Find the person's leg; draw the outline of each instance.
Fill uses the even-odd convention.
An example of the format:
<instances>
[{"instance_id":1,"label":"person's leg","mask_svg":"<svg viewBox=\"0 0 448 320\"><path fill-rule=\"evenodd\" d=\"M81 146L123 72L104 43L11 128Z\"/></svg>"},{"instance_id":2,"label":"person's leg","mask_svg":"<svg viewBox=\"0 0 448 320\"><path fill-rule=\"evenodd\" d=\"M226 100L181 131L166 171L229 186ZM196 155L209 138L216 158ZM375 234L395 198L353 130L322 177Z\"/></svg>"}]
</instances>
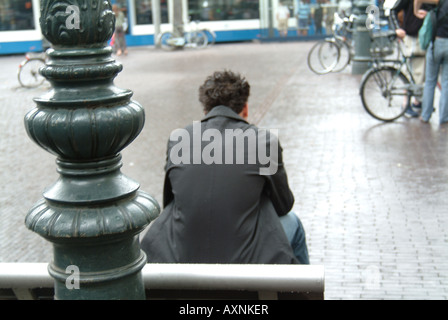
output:
<instances>
[{"instance_id":1,"label":"person's leg","mask_svg":"<svg viewBox=\"0 0 448 320\"><path fill-rule=\"evenodd\" d=\"M421 119L427 123L431 117L434 110L434 97L435 89L437 84L439 69L439 64L435 50L433 51L434 46L438 43L431 43L427 51L426 60L426 71L425 84L423 96L422 108Z\"/></svg>"},{"instance_id":2,"label":"person's leg","mask_svg":"<svg viewBox=\"0 0 448 320\"><path fill-rule=\"evenodd\" d=\"M413 59L412 57L411 64L412 71L416 84L419 85L424 86L425 80L425 75L426 55L426 51L422 50L419 43L418 37L411 37L412 49ZM412 107L419 109L421 112L421 98L414 97L415 103Z\"/></svg>"},{"instance_id":3,"label":"person's leg","mask_svg":"<svg viewBox=\"0 0 448 320\"><path fill-rule=\"evenodd\" d=\"M441 90L440 103L439 101L440 107L439 105L440 111L440 124L443 124L448 122L448 61L443 63L442 69L441 86Z\"/></svg>"},{"instance_id":4,"label":"person's leg","mask_svg":"<svg viewBox=\"0 0 448 320\"><path fill-rule=\"evenodd\" d=\"M416 84L423 84L424 78L424 67L421 66L421 62L425 63L424 56L422 60L417 54L422 53L417 50L418 43L416 37L406 36L403 40L404 48L404 52L406 56L412 57L410 61L410 67ZM410 117L417 117L420 115L412 108L417 106L421 109L420 101L417 101L416 97L414 97L414 101L411 101L405 113L405 116ZM410 77L410 73L406 72L406 76Z\"/></svg>"},{"instance_id":5,"label":"person's leg","mask_svg":"<svg viewBox=\"0 0 448 320\"><path fill-rule=\"evenodd\" d=\"M116 37L115 41L117 48L116 53L119 57L122 53L122 34L120 32L116 32Z\"/></svg>"},{"instance_id":6,"label":"person's leg","mask_svg":"<svg viewBox=\"0 0 448 320\"><path fill-rule=\"evenodd\" d=\"M439 48L437 53L442 56L441 61L441 93L439 105L440 111L439 109L440 119L440 124L447 123L448 121L448 39L439 39Z\"/></svg>"},{"instance_id":7,"label":"person's leg","mask_svg":"<svg viewBox=\"0 0 448 320\"><path fill-rule=\"evenodd\" d=\"M293 249L295 255L301 264L310 264L309 259L308 248L307 248L305 231L301 222L297 215L292 212L285 216L279 218L288 239Z\"/></svg>"}]
</instances>

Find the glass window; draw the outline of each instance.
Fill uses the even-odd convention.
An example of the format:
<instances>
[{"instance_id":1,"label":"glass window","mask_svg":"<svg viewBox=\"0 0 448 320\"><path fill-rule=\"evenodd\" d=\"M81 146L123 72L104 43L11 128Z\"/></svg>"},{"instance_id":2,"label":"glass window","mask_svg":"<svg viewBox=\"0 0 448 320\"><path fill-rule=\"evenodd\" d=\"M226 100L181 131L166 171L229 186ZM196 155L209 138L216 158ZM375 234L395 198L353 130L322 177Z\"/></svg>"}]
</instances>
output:
<instances>
[{"instance_id":1,"label":"glass window","mask_svg":"<svg viewBox=\"0 0 448 320\"><path fill-rule=\"evenodd\" d=\"M34 19L33 10L32 0L0 0L0 31L25 30L35 30L35 23Z\"/></svg>"},{"instance_id":2,"label":"glass window","mask_svg":"<svg viewBox=\"0 0 448 320\"><path fill-rule=\"evenodd\" d=\"M152 5L152 0L135 0L136 20L136 24L138 25L153 24ZM160 0L161 19L161 23L168 23L168 0Z\"/></svg>"},{"instance_id":3,"label":"glass window","mask_svg":"<svg viewBox=\"0 0 448 320\"><path fill-rule=\"evenodd\" d=\"M189 14L191 20L208 21L239 20L259 19L259 0L188 0Z\"/></svg>"}]
</instances>

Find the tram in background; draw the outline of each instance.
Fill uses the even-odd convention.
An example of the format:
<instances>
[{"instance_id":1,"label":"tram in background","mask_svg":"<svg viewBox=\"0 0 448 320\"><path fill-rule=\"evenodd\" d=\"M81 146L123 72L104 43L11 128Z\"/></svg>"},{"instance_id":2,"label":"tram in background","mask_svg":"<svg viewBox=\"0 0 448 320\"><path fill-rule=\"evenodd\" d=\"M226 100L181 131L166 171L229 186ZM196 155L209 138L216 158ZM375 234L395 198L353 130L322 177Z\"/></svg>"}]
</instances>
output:
<instances>
[{"instance_id":1,"label":"tram in background","mask_svg":"<svg viewBox=\"0 0 448 320\"><path fill-rule=\"evenodd\" d=\"M112 4L117 4L126 15L128 23L128 28L126 38L129 46L154 45L155 29L153 22L153 1L160 1L161 32L171 30L174 22L174 11L181 11L183 22L187 27L190 21L200 21L200 27L212 30L217 34L216 42L246 41L279 36L278 29L277 13L281 2L288 7L290 13L288 37L297 37L298 19L299 6L303 4L309 7L310 14L308 35L312 36L318 33L315 21L321 18L324 26L322 34L328 33L333 13L337 10L344 10L352 5L350 0L111 0ZM40 14L40 0L0 0L0 54L13 54L44 50L45 46L38 23ZM323 9L322 13L317 11Z\"/></svg>"}]
</instances>

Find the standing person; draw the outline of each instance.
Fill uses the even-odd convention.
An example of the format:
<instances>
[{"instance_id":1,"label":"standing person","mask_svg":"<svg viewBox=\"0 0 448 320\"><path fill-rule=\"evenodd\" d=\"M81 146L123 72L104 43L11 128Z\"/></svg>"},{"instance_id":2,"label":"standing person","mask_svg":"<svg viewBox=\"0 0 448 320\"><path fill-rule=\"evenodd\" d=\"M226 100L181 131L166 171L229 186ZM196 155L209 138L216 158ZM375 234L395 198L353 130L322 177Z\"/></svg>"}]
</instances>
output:
<instances>
[{"instance_id":1,"label":"standing person","mask_svg":"<svg viewBox=\"0 0 448 320\"><path fill-rule=\"evenodd\" d=\"M311 18L311 11L310 0L298 0L297 8L298 30L298 35L307 36L308 34L309 27Z\"/></svg>"},{"instance_id":2,"label":"standing person","mask_svg":"<svg viewBox=\"0 0 448 320\"><path fill-rule=\"evenodd\" d=\"M294 202L282 160L282 150L275 136L248 123L248 101L250 86L246 79L230 71L222 71L209 76L199 90L200 100L204 108L205 118L201 121L172 133L168 145L163 205L165 209L150 227L141 244L148 257L149 263L222 263L245 264L309 264L308 252L303 227L297 215L291 212ZM270 150L267 162L261 154L257 157L255 150ZM266 172L268 161L270 165Z\"/></svg>"},{"instance_id":3,"label":"standing person","mask_svg":"<svg viewBox=\"0 0 448 320\"><path fill-rule=\"evenodd\" d=\"M116 49L116 53L119 57L123 52L126 56L128 54L126 41L125 36L125 16L123 12L121 11L117 5L113 5L112 8L116 18L114 37L114 46Z\"/></svg>"},{"instance_id":4,"label":"standing person","mask_svg":"<svg viewBox=\"0 0 448 320\"><path fill-rule=\"evenodd\" d=\"M328 1L327 2L327 3L324 10L325 30L325 32L327 35L331 35L333 32L334 16L337 11L337 5L333 4Z\"/></svg>"},{"instance_id":5,"label":"standing person","mask_svg":"<svg viewBox=\"0 0 448 320\"><path fill-rule=\"evenodd\" d=\"M442 87L439 108L440 117L439 122L443 124L448 122L448 34L448 0L415 0L414 12L417 17L424 19L428 11L421 9L423 3L437 4L439 7L437 14L437 27L435 31L436 38L430 45L427 50L426 59L426 77L423 97L423 101L421 117L422 122L428 123L434 111L434 94L438 79L440 69L441 71L441 83Z\"/></svg>"},{"instance_id":6,"label":"standing person","mask_svg":"<svg viewBox=\"0 0 448 320\"><path fill-rule=\"evenodd\" d=\"M313 17L315 26L316 34L323 34L322 28L323 24L323 18L324 14L322 4L323 4L325 0L317 0L313 12Z\"/></svg>"},{"instance_id":7,"label":"standing person","mask_svg":"<svg viewBox=\"0 0 448 320\"><path fill-rule=\"evenodd\" d=\"M279 29L280 36L287 37L288 31L288 22L290 17L290 13L289 8L282 3L281 1L277 10L278 29Z\"/></svg>"},{"instance_id":8,"label":"standing person","mask_svg":"<svg viewBox=\"0 0 448 320\"><path fill-rule=\"evenodd\" d=\"M423 85L425 80L425 59L426 51L421 49L418 38L418 33L424 21L414 15L414 0L398 0L391 9L389 18L391 27L394 28L398 38L403 40L404 49L406 56L412 56L411 63L410 63L415 81L417 85ZM406 111L404 116L413 117L418 117L419 113L414 110L422 110L421 101L414 97L415 99ZM403 10L403 17L402 24L399 23L398 14Z\"/></svg>"}]
</instances>

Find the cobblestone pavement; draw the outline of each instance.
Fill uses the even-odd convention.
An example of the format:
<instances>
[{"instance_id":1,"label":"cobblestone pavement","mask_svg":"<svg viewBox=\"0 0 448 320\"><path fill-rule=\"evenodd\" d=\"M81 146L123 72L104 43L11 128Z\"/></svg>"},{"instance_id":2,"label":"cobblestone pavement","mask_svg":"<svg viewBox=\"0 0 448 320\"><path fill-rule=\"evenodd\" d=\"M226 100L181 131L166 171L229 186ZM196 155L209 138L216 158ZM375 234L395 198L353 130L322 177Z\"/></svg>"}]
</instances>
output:
<instances>
[{"instance_id":1,"label":"cobblestone pavement","mask_svg":"<svg viewBox=\"0 0 448 320\"><path fill-rule=\"evenodd\" d=\"M141 183L141 188L161 201L166 142L170 131L202 118L196 90L204 79L215 70L228 68L245 74L253 87L250 100L251 120L262 127L278 129L284 152L284 159L296 200L294 211L300 215L306 229L311 263L326 266L326 299L448 299L448 187L448 156L447 127L437 125L438 115L427 125L404 118L390 124L383 124L372 118L363 110L358 91L361 76L351 74L350 68L339 74L316 76L306 66L306 55L313 42L257 43L223 44L201 51L160 52L151 47L131 48L129 56L119 58L125 68L116 80L116 85L134 90L134 98L144 106L147 116L146 126L137 140L123 152L124 165L123 172ZM52 256L51 245L24 228L24 220L27 212L40 197L44 189L57 180L55 158L38 147L26 136L23 124L24 115L35 106L31 98L44 94L48 87L29 90L18 87L16 72L21 56L0 57L0 166L0 262L49 262Z\"/></svg>"}]
</instances>

